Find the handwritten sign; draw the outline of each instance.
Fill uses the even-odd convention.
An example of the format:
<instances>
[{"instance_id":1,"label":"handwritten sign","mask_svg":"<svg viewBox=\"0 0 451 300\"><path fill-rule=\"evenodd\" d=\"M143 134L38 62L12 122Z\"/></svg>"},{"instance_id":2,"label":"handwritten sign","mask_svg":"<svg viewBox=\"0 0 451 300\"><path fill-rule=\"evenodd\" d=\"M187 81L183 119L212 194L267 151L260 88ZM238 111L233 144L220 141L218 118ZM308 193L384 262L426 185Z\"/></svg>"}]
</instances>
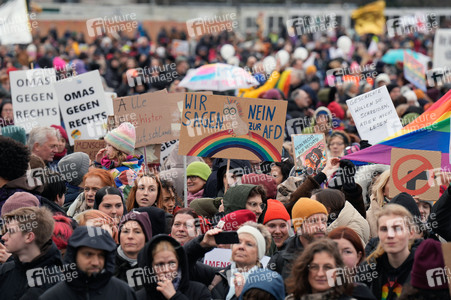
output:
<instances>
[{"instance_id":1,"label":"handwritten sign","mask_svg":"<svg viewBox=\"0 0 451 300\"><path fill-rule=\"evenodd\" d=\"M55 92L58 98L66 130L68 134L70 144L74 146L74 140L81 139L97 139L103 137L106 132L107 107L106 103L104 90L101 81L99 71L95 70L69 79L59 81L54 84Z\"/></svg>"},{"instance_id":2,"label":"handwritten sign","mask_svg":"<svg viewBox=\"0 0 451 300\"><path fill-rule=\"evenodd\" d=\"M441 168L441 152L436 151L413 150L397 148L392 148L391 153L391 175L389 181L389 196L393 197L402 192L405 192L422 200L430 201L439 199L439 184L436 183L434 171Z\"/></svg>"},{"instance_id":3,"label":"handwritten sign","mask_svg":"<svg viewBox=\"0 0 451 300\"><path fill-rule=\"evenodd\" d=\"M287 102L261 99L249 99L230 96L208 95L196 93L186 93L183 105L183 112L180 139L179 155L241 159L265 161L280 161L283 142Z\"/></svg>"},{"instance_id":4,"label":"handwritten sign","mask_svg":"<svg viewBox=\"0 0 451 300\"><path fill-rule=\"evenodd\" d=\"M295 165L298 170L304 169L310 175L319 171L317 170L324 167L326 160L326 142L324 134L300 134L296 135L292 135L293 152L295 157Z\"/></svg>"},{"instance_id":5,"label":"handwritten sign","mask_svg":"<svg viewBox=\"0 0 451 300\"><path fill-rule=\"evenodd\" d=\"M178 107L177 102L183 101L184 93L169 93L165 90L161 90L156 92L114 99L113 103L114 107L114 115L117 124L127 121L132 123L136 129L136 147L140 147L152 144L159 144L179 138L180 129L171 124L180 124L181 113Z\"/></svg>"},{"instance_id":6,"label":"handwritten sign","mask_svg":"<svg viewBox=\"0 0 451 300\"><path fill-rule=\"evenodd\" d=\"M37 69L21 71L14 71L10 73L10 80L12 101L14 113L14 124L24 128L27 134L35 127L40 126L60 125L60 113L57 99L52 85L56 80L55 70L53 69Z\"/></svg>"},{"instance_id":7,"label":"handwritten sign","mask_svg":"<svg viewBox=\"0 0 451 300\"><path fill-rule=\"evenodd\" d=\"M425 66L419 61L405 51L404 56L404 77L408 80L418 88L426 92Z\"/></svg>"},{"instance_id":8,"label":"handwritten sign","mask_svg":"<svg viewBox=\"0 0 451 300\"><path fill-rule=\"evenodd\" d=\"M106 145L104 140L75 140L74 143L74 152L83 152L89 155L90 159L94 161L99 150L105 148Z\"/></svg>"},{"instance_id":9,"label":"handwritten sign","mask_svg":"<svg viewBox=\"0 0 451 300\"><path fill-rule=\"evenodd\" d=\"M346 101L347 105L350 110L358 131L361 138L369 141L370 144L375 144L393 134L402 128L402 125L399 119L387 89L385 85L381 87Z\"/></svg>"},{"instance_id":10,"label":"handwritten sign","mask_svg":"<svg viewBox=\"0 0 451 300\"><path fill-rule=\"evenodd\" d=\"M434 41L433 62L433 68L447 68L451 67L451 29L437 29L435 33Z\"/></svg>"}]
</instances>

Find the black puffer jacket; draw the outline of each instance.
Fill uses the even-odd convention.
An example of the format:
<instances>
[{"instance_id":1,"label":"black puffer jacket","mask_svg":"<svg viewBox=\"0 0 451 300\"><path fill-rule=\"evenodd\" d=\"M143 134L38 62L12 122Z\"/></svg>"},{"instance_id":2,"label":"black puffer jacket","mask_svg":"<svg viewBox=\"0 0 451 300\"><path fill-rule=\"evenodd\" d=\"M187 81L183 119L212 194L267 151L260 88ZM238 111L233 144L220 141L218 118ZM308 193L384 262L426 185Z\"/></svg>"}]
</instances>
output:
<instances>
[{"instance_id":1,"label":"black puffer jacket","mask_svg":"<svg viewBox=\"0 0 451 300\"><path fill-rule=\"evenodd\" d=\"M88 299L92 300L97 299L107 300L114 299L135 300L136 296L133 290L124 282L112 276L115 266L116 244L108 232L100 228L81 226L76 228L68 242L67 250L63 261L68 264L75 264L77 252L80 247L88 247L105 251L105 257L104 268L100 273L89 276L77 267L75 267L75 271L71 268L69 272L75 272L77 276L71 276L71 280L66 280L59 283L44 293L39 299L50 300L57 300Z\"/></svg>"},{"instance_id":2,"label":"black puffer jacket","mask_svg":"<svg viewBox=\"0 0 451 300\"><path fill-rule=\"evenodd\" d=\"M189 274L187 257L184 249L176 240L169 236L161 234L153 237L140 252L138 258L138 266L141 268L145 268L152 271L152 261L153 263L152 251L160 241L168 241L173 245L177 252L180 277L175 280L179 280L178 288L176 288L176 293L170 300L211 300L211 295L206 286L198 282L190 281ZM150 272L150 280L144 280L144 288L138 291L137 294L138 299L166 300L166 299L161 292L156 290L157 284L157 280L152 280L154 273ZM149 274L147 271L145 274Z\"/></svg>"},{"instance_id":3,"label":"black puffer jacket","mask_svg":"<svg viewBox=\"0 0 451 300\"><path fill-rule=\"evenodd\" d=\"M278 272L282 276L284 280L289 277L291 271L291 267L292 263L302 252L304 248L300 240L298 235L288 238L285 242L283 246L283 250L278 252L273 255L268 263L267 268L274 271Z\"/></svg>"},{"instance_id":4,"label":"black puffer jacket","mask_svg":"<svg viewBox=\"0 0 451 300\"><path fill-rule=\"evenodd\" d=\"M51 240L43 246L42 254L29 263L22 263L18 258L14 256L13 260L4 263L0 268L0 299L10 300L19 299L36 299L48 289L58 282L59 280L58 276L53 277L51 284L47 278L41 268L46 268L52 272L59 273L62 262L60 253L55 244ZM27 275L32 276L27 279Z\"/></svg>"}]
</instances>

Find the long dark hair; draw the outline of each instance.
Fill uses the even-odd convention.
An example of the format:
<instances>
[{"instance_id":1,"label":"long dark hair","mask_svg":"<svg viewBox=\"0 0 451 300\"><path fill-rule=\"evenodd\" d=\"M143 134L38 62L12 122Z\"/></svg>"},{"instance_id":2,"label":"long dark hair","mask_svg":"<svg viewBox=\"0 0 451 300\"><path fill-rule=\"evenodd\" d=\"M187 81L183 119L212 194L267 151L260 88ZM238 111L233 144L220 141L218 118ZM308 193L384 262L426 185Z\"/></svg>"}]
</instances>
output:
<instances>
[{"instance_id":1,"label":"long dark hair","mask_svg":"<svg viewBox=\"0 0 451 300\"><path fill-rule=\"evenodd\" d=\"M107 186L100 189L96 192L95 198L94 209L98 209L105 195L118 195L120 198L122 202L124 209L124 213L126 212L125 207L124 199L122 193L120 189L113 187Z\"/></svg>"}]
</instances>

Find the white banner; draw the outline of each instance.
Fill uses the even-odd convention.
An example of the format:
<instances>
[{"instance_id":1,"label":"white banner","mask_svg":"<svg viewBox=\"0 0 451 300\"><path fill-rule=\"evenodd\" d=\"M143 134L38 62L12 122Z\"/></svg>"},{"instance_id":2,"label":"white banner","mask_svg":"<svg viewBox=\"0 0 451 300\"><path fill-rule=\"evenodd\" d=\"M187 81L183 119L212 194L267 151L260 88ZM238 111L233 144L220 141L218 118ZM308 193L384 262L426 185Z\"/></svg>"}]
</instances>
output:
<instances>
[{"instance_id":1,"label":"white banner","mask_svg":"<svg viewBox=\"0 0 451 300\"><path fill-rule=\"evenodd\" d=\"M35 13L29 15L32 23L30 24L27 11L26 4L26 0L12 0L0 6L0 43L4 45L11 44L28 44L32 42L31 28L37 27L37 21L34 21L32 17L35 17Z\"/></svg>"},{"instance_id":2,"label":"white banner","mask_svg":"<svg viewBox=\"0 0 451 300\"><path fill-rule=\"evenodd\" d=\"M55 83L55 92L58 98L65 126L69 139L71 145L73 145L75 139L97 139L103 137L106 132L107 106L106 99L99 72L97 70L79 75L75 77L60 81Z\"/></svg>"},{"instance_id":3,"label":"white banner","mask_svg":"<svg viewBox=\"0 0 451 300\"><path fill-rule=\"evenodd\" d=\"M24 128L27 134L35 127L40 126L60 125L60 113L57 99L53 88L53 84L56 80L56 75L55 71L52 67L51 69L38 69L18 71L14 71L10 73L10 81L12 101L14 113L14 124Z\"/></svg>"},{"instance_id":4,"label":"white banner","mask_svg":"<svg viewBox=\"0 0 451 300\"><path fill-rule=\"evenodd\" d=\"M437 29L435 35L434 41L433 62L433 68L440 68L451 67L451 29Z\"/></svg>"}]
</instances>

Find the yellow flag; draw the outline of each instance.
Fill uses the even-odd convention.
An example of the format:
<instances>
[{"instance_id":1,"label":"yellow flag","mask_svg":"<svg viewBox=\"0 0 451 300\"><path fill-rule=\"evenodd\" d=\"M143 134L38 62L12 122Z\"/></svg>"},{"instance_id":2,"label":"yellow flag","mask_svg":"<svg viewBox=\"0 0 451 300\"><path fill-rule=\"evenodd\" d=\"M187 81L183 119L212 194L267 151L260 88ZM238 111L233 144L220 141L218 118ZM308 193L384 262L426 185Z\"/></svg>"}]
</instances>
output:
<instances>
[{"instance_id":1,"label":"yellow flag","mask_svg":"<svg viewBox=\"0 0 451 300\"><path fill-rule=\"evenodd\" d=\"M372 2L353 11L351 16L355 21L355 28L356 32L360 35L370 33L380 35L384 33L385 23L384 11L385 7L385 1L380 1Z\"/></svg>"}]
</instances>

